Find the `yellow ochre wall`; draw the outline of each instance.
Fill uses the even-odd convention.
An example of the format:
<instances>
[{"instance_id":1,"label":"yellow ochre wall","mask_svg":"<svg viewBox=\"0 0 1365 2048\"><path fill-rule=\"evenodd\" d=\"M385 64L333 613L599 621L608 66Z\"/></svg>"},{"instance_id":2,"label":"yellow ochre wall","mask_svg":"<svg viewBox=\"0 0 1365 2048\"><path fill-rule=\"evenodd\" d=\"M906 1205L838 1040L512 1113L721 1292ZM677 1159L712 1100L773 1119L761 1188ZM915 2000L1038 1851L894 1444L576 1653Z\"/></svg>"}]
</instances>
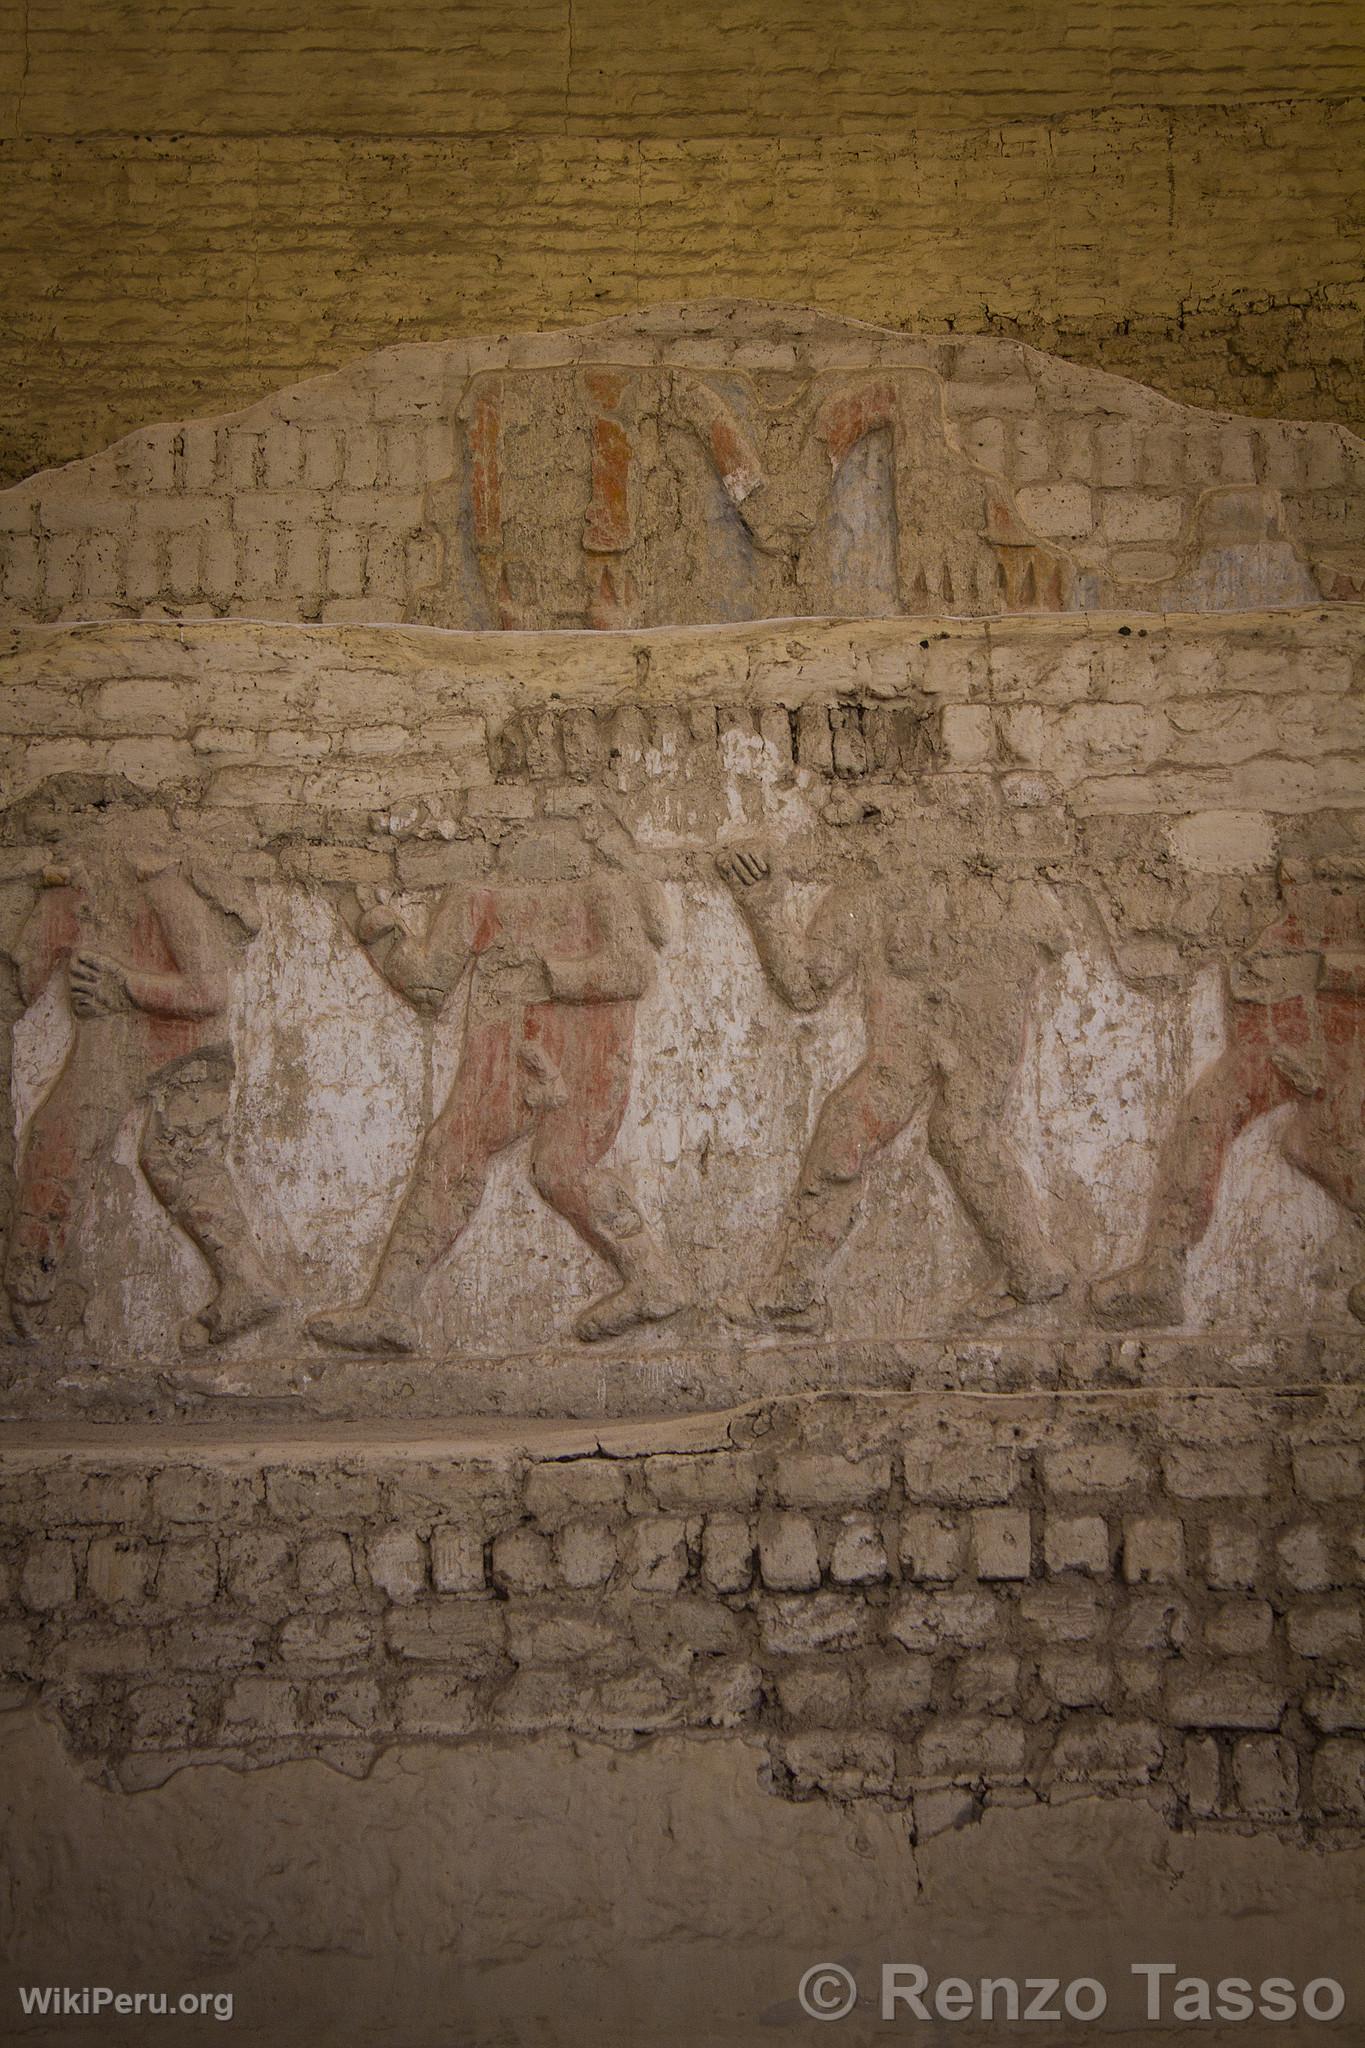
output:
<instances>
[{"instance_id":1,"label":"yellow ochre wall","mask_svg":"<svg viewBox=\"0 0 1365 2048\"><path fill-rule=\"evenodd\" d=\"M396 339L581 323L612 311L687 297L749 296L803 303L898 327L1006 334L1138 377L1195 404L1364 424L1365 0L670 0L301 0L0 0L0 274L0 480L93 450L139 422L220 411Z\"/></svg>"}]
</instances>

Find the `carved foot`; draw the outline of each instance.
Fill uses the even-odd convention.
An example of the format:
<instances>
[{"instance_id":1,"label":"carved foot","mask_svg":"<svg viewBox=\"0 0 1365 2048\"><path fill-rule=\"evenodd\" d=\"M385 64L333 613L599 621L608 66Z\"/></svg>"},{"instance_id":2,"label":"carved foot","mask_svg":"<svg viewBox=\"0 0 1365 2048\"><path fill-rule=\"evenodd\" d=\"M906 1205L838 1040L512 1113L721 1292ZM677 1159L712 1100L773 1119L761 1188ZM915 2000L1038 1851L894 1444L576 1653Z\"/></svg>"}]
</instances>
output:
<instances>
[{"instance_id":1,"label":"carved foot","mask_svg":"<svg viewBox=\"0 0 1365 2048\"><path fill-rule=\"evenodd\" d=\"M286 1305L284 1298L268 1289L229 1279L202 1311L182 1324L181 1341L186 1350L202 1349L207 1345L224 1343L278 1316Z\"/></svg>"},{"instance_id":2,"label":"carved foot","mask_svg":"<svg viewBox=\"0 0 1365 2048\"><path fill-rule=\"evenodd\" d=\"M764 1320L751 1298L746 1294L737 1291L724 1294L716 1303L717 1310L725 1322L738 1329L753 1331L761 1327Z\"/></svg>"},{"instance_id":3,"label":"carved foot","mask_svg":"<svg viewBox=\"0 0 1365 2048\"><path fill-rule=\"evenodd\" d=\"M1353 1285L1347 1296L1347 1305L1354 1318L1365 1324L1365 1279Z\"/></svg>"},{"instance_id":4,"label":"carved foot","mask_svg":"<svg viewBox=\"0 0 1365 2048\"><path fill-rule=\"evenodd\" d=\"M1053 1299L1064 1293L1071 1284L1075 1276L1072 1268L1061 1260L1042 1260L1027 1272L1012 1277L1011 1291L1016 1299L1027 1306Z\"/></svg>"},{"instance_id":5,"label":"carved foot","mask_svg":"<svg viewBox=\"0 0 1365 2048\"><path fill-rule=\"evenodd\" d=\"M972 1301L969 1312L976 1320L987 1321L1007 1316L1023 1307L1036 1305L1063 1296L1075 1278L1072 1268L1060 1262L1048 1261L1037 1265L1024 1274L1001 1277Z\"/></svg>"},{"instance_id":6,"label":"carved foot","mask_svg":"<svg viewBox=\"0 0 1365 2048\"><path fill-rule=\"evenodd\" d=\"M779 1266L751 1296L751 1309L762 1322L777 1325L787 1331L818 1334L825 1329L829 1316L819 1282L798 1268Z\"/></svg>"},{"instance_id":7,"label":"carved foot","mask_svg":"<svg viewBox=\"0 0 1365 2048\"><path fill-rule=\"evenodd\" d=\"M417 1350L417 1332L410 1318L381 1307L360 1306L320 1312L307 1319L306 1330L318 1342L329 1347L375 1355L405 1355Z\"/></svg>"},{"instance_id":8,"label":"carved foot","mask_svg":"<svg viewBox=\"0 0 1365 2048\"><path fill-rule=\"evenodd\" d=\"M815 1300L802 1305L758 1305L761 1315L766 1322L785 1332L806 1335L821 1335L827 1330L829 1319L828 1309L822 1300Z\"/></svg>"},{"instance_id":9,"label":"carved foot","mask_svg":"<svg viewBox=\"0 0 1365 2048\"><path fill-rule=\"evenodd\" d=\"M575 1320L574 1331L581 1341L591 1343L620 1335L639 1325L667 1320L692 1304L680 1283L635 1281L589 1305Z\"/></svg>"},{"instance_id":10,"label":"carved foot","mask_svg":"<svg viewBox=\"0 0 1365 2048\"><path fill-rule=\"evenodd\" d=\"M10 1316L14 1335L6 1340L37 1343L58 1341L72 1336L82 1327L87 1301L85 1290L72 1281L61 1281L52 1291L37 1298L25 1298L18 1291L10 1296Z\"/></svg>"},{"instance_id":11,"label":"carved foot","mask_svg":"<svg viewBox=\"0 0 1365 2048\"><path fill-rule=\"evenodd\" d=\"M1180 1323L1183 1313L1183 1263L1173 1255L1153 1255L1092 1283L1089 1301L1097 1320L1112 1327L1149 1327Z\"/></svg>"},{"instance_id":12,"label":"carved foot","mask_svg":"<svg viewBox=\"0 0 1365 2048\"><path fill-rule=\"evenodd\" d=\"M967 1309L968 1318L977 1322L987 1322L999 1320L1019 1311L1025 1304L1011 1289L1008 1283L1003 1279L989 1286L971 1300Z\"/></svg>"}]
</instances>

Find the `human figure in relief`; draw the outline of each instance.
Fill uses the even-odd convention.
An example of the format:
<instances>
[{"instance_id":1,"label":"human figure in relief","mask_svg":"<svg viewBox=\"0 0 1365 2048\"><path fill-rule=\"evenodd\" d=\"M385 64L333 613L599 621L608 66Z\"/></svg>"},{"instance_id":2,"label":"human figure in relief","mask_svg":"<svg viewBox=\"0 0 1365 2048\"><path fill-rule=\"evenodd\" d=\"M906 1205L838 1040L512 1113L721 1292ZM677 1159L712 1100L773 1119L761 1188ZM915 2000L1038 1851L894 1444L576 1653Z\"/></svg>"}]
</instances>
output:
<instances>
[{"instance_id":1,"label":"human figure in relief","mask_svg":"<svg viewBox=\"0 0 1365 2048\"><path fill-rule=\"evenodd\" d=\"M530 1176L539 1194L618 1275L619 1285L579 1313L574 1330L585 1342L603 1339L676 1315L690 1300L682 1273L642 1216L625 1176L602 1163L619 1131L630 1093L636 1004L652 980L653 953L664 937L651 890L623 868L621 828L597 821L598 846L567 824L544 824L505 843L490 882L454 881L442 891L424 941L410 933L391 903L355 899L345 914L377 970L415 1009L434 1016L462 985L466 990L464 1044L449 1096L425 1136L418 1163L364 1300L310 1317L310 1334L327 1345L369 1353L408 1353L417 1347L416 1300L424 1280L457 1243L477 1211L494 1157L530 1134Z\"/></svg>"},{"instance_id":2,"label":"human figure in relief","mask_svg":"<svg viewBox=\"0 0 1365 2048\"><path fill-rule=\"evenodd\" d=\"M822 1106L785 1218L776 1262L752 1299L758 1314L793 1326L821 1327L827 1266L854 1229L866 1172L877 1155L927 1107L927 1146L996 1260L996 1274L972 1308L986 1318L1061 1295L1073 1276L1067 1262L1049 1245L1039 1219L1037 1196L1002 1126L1007 1096L1020 1063L1040 970L1064 949L1075 919L1057 891L1036 882L917 871L831 887L805 920L793 916L788 888L764 848L725 848L716 860L752 936L761 963L782 999L798 1012L813 1013L850 982L860 987L866 1035L865 1058Z\"/></svg>"},{"instance_id":3,"label":"human figure in relief","mask_svg":"<svg viewBox=\"0 0 1365 2048\"><path fill-rule=\"evenodd\" d=\"M95 1179L130 1111L145 1106L137 1159L152 1193L203 1255L215 1283L214 1295L181 1329L189 1347L228 1340L272 1318L284 1305L265 1268L227 1165L233 1057L225 1026L236 953L256 927L253 903L229 878L173 846L163 814L121 777L55 776L10 811L9 834L51 845L53 857L39 870L33 901L9 945L22 1001L32 1006L55 981L73 1025L65 1059L22 1136L4 1270L5 1291L16 1333L32 1337L58 1335L77 1324L84 1304L68 1269L68 1251Z\"/></svg>"},{"instance_id":4,"label":"human figure in relief","mask_svg":"<svg viewBox=\"0 0 1365 2048\"><path fill-rule=\"evenodd\" d=\"M1193 1082L1162 1145L1144 1241L1135 1261L1092 1284L1091 1301L1099 1320L1117 1326L1172 1324L1182 1320L1185 1261L1209 1228L1230 1145L1253 1121L1288 1103L1295 1106L1278 1139L1284 1158L1323 1187L1353 1216L1365 1218L1365 862L1352 855L1280 864L1281 916L1226 970L1227 1042L1222 1054ZM1347 1306L1365 1323L1365 1278L1350 1287Z\"/></svg>"}]
</instances>

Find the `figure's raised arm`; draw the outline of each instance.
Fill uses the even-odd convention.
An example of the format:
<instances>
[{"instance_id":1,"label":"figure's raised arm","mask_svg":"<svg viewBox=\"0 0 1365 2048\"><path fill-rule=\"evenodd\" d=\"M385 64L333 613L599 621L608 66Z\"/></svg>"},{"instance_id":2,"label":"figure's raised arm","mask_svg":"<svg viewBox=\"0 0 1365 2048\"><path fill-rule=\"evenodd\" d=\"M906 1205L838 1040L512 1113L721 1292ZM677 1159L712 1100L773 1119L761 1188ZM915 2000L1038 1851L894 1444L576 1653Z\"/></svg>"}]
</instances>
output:
<instances>
[{"instance_id":1,"label":"figure's raised arm","mask_svg":"<svg viewBox=\"0 0 1365 2048\"><path fill-rule=\"evenodd\" d=\"M1047 882L1038 885L1037 900L1049 900L1055 909L1055 929L1044 940L1056 954L1084 944L1132 991L1150 996L1170 993L1187 984L1209 961L1223 962L1226 949L1208 945L1183 949L1172 939L1145 933L1126 933L1118 923L1111 900L1107 909L1104 892L1093 880L1058 876L1052 871Z\"/></svg>"},{"instance_id":2,"label":"figure's raised arm","mask_svg":"<svg viewBox=\"0 0 1365 2048\"><path fill-rule=\"evenodd\" d=\"M173 966L154 969L114 958L94 948L78 947L71 952L68 970L72 1004L78 1016L96 1016L127 1007L168 1018L199 1019L220 1014L228 1006L231 962L211 909L182 875L169 871L153 876L143 887L156 916Z\"/></svg>"},{"instance_id":3,"label":"figure's raised arm","mask_svg":"<svg viewBox=\"0 0 1365 2048\"><path fill-rule=\"evenodd\" d=\"M36 885L37 895L11 908L13 936L4 948L16 970L20 992L26 1007L35 1001L74 942L78 928L66 870L47 867L29 881L29 887Z\"/></svg>"},{"instance_id":4,"label":"figure's raised arm","mask_svg":"<svg viewBox=\"0 0 1365 2048\"><path fill-rule=\"evenodd\" d=\"M853 970L857 958L834 894L826 895L804 928L793 919L784 879L775 871L766 850L754 846L723 848L716 856L717 869L725 880L750 931L761 962L783 999L798 1012L816 1011Z\"/></svg>"},{"instance_id":5,"label":"figure's raised arm","mask_svg":"<svg viewBox=\"0 0 1365 2048\"><path fill-rule=\"evenodd\" d=\"M415 1008L430 1014L438 1012L462 976L472 950L468 889L453 886L445 888L433 912L426 939L420 940L408 929L393 898L370 889L350 891L339 901L340 914L382 977Z\"/></svg>"}]
</instances>

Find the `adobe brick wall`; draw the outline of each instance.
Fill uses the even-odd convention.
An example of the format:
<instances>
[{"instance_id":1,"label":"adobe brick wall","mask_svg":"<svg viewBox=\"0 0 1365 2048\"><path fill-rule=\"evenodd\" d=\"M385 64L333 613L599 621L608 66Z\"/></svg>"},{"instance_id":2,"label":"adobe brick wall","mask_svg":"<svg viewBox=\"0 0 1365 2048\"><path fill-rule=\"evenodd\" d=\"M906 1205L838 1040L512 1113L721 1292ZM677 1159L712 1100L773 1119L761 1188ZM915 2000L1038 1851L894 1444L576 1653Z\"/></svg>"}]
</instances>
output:
<instances>
[{"instance_id":1,"label":"adobe brick wall","mask_svg":"<svg viewBox=\"0 0 1365 2048\"><path fill-rule=\"evenodd\" d=\"M5 1449L2 1638L10 1706L34 1691L61 1719L85 1767L135 1790L196 1762L262 1765L311 1756L358 1774L387 1746L533 1737L554 1730L639 1743L669 1731L758 1735L769 1751L774 1794L897 1801L923 1839L1002 1803L1100 1795L1145 1799L1173 1826L1273 1830L1350 1843L1365 1818L1365 1555L1358 1395L1098 1394L1084 1401L961 1396L833 1397L752 1406L690 1425L607 1425L594 1433L523 1424L442 1441L290 1449L283 1441L224 1451L126 1436L114 1447Z\"/></svg>"},{"instance_id":2,"label":"adobe brick wall","mask_svg":"<svg viewBox=\"0 0 1365 2048\"><path fill-rule=\"evenodd\" d=\"M101 454L0 490L0 619L221 618L528 628L700 625L752 616L966 613L1103 607L1198 613L1360 598L1365 588L1365 446L1340 425L1303 419L1262 421L1188 408L1128 380L1081 369L1008 340L935 341L784 306L719 302L667 307L567 331L394 348L272 395L239 414L141 428ZM862 539L841 549L820 532L784 580L761 529L737 563L733 539L701 538L722 487L706 418L743 435L766 488L809 495L816 528L842 520ZM916 479L933 474L949 588L933 549L906 545L890 563L867 535L916 523ZM983 565L974 528L983 523L1002 553ZM780 441L790 415L805 431L794 452ZM615 471L592 453L610 435Z\"/></svg>"},{"instance_id":3,"label":"adobe brick wall","mask_svg":"<svg viewBox=\"0 0 1365 2048\"><path fill-rule=\"evenodd\" d=\"M1209 415L1003 341L915 340L768 306L658 310L593 334L431 344L277 392L244 417L155 428L0 500L0 942L10 1115L0 1125L0 1188L12 1209L0 1354L0 1735L13 1949L26 1973L126 1980L130 1957L242 1986L246 2040L439 2042L609 2048L749 2047L817 1955L903 1956L906 1926L980 1965L1122 1977L1157 1934L1194 1967L1340 1974L1361 2010L1355 1927L1365 1876L1361 1148L1365 752L1360 444L1336 426Z\"/></svg>"},{"instance_id":4,"label":"adobe brick wall","mask_svg":"<svg viewBox=\"0 0 1365 2048\"><path fill-rule=\"evenodd\" d=\"M7 179L0 478L91 452L147 420L217 413L394 340L568 324L665 299L743 295L808 304L911 330L1009 336L1148 381L1188 402L1272 415L1362 422L1361 24L1352 0L1305 0L1255 11L1221 0L1189 10L1168 0L982 8L862 6L841 18L813 0L675 7L644 40L622 0L461 0L457 7L358 5L289 15L225 4L181 10L35 0L0 27L0 157Z\"/></svg>"}]
</instances>

